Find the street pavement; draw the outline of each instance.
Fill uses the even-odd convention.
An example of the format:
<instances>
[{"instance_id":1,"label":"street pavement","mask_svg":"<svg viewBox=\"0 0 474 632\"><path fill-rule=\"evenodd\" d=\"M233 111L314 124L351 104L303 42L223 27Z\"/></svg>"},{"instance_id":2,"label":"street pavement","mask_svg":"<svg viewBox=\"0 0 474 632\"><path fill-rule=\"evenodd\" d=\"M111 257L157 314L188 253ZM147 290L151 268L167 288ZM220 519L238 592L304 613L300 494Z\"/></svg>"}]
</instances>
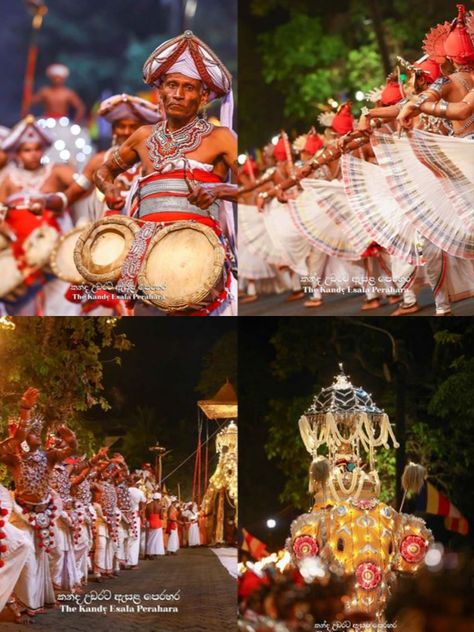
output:
<instances>
[{"instance_id":1,"label":"street pavement","mask_svg":"<svg viewBox=\"0 0 474 632\"><path fill-rule=\"evenodd\" d=\"M243 305L239 303L239 316L389 316L397 309L397 305L390 305L386 302L378 309L367 311L361 310L365 295L357 294L344 295L336 294L325 294L323 305L316 308L305 308L302 300L291 302L284 302L289 293L277 295L263 295L255 302ZM422 309L412 316L435 316L435 307L432 292L428 287L424 287L417 295L418 303ZM474 316L474 298L469 298L452 304L452 311L454 316Z\"/></svg>"},{"instance_id":2,"label":"street pavement","mask_svg":"<svg viewBox=\"0 0 474 632\"><path fill-rule=\"evenodd\" d=\"M235 632L237 611L236 580L232 578L211 549L204 548L182 549L177 556L168 556L148 561L141 561L138 570L121 572L118 578L100 583L89 583L81 597L82 604L77 604L72 601L61 601L63 612L58 608L47 610L45 614L37 616L31 629L35 632ZM21 632L28 627L2 622L0 628L4 632ZM177 608L177 612L145 612L139 608ZM107 613L98 611L78 612L79 608L91 610L101 608ZM180 597L177 601L164 599L165 595ZM150 600L147 595L161 596L162 600ZM128 608L134 612L119 612L118 608ZM96 594L103 599L92 599ZM66 610L74 607L76 611Z\"/></svg>"}]
</instances>

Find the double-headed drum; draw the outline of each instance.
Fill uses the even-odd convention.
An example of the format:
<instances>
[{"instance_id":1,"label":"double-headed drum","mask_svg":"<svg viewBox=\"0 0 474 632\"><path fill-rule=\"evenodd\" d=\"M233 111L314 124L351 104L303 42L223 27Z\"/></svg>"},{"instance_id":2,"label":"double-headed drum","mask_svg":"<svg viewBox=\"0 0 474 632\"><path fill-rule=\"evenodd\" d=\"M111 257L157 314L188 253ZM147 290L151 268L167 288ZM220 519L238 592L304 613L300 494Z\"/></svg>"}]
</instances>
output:
<instances>
[{"instance_id":1,"label":"double-headed drum","mask_svg":"<svg viewBox=\"0 0 474 632\"><path fill-rule=\"evenodd\" d=\"M74 258L74 252L76 244L81 234L88 229L90 225L85 225L76 227L62 235L56 245L50 257L50 267L52 271L59 279L75 285L79 285L84 283L84 278L78 270Z\"/></svg>"},{"instance_id":2,"label":"double-headed drum","mask_svg":"<svg viewBox=\"0 0 474 632\"><path fill-rule=\"evenodd\" d=\"M35 270L40 270L49 264L51 254L59 238L59 234L57 230L51 226L45 223L34 229L23 243L24 257L26 264L31 268Z\"/></svg>"},{"instance_id":3,"label":"double-headed drum","mask_svg":"<svg viewBox=\"0 0 474 632\"><path fill-rule=\"evenodd\" d=\"M23 275L18 267L17 262L10 247L0 250L0 268L1 272L0 277L0 299L13 300L18 295L22 294L23 284Z\"/></svg>"},{"instance_id":4,"label":"double-headed drum","mask_svg":"<svg viewBox=\"0 0 474 632\"><path fill-rule=\"evenodd\" d=\"M77 239L74 251L74 261L78 271L89 283L114 283L119 280L122 265L133 243L135 236L139 229L138 223L131 218L118 215L114 215L97 221L83 231Z\"/></svg>"},{"instance_id":5,"label":"double-headed drum","mask_svg":"<svg viewBox=\"0 0 474 632\"><path fill-rule=\"evenodd\" d=\"M216 233L209 226L193 221L178 221L157 231L149 243L138 278L138 285L147 301L162 310L169 312L196 310L212 303L222 291L225 283L225 250Z\"/></svg>"}]
</instances>

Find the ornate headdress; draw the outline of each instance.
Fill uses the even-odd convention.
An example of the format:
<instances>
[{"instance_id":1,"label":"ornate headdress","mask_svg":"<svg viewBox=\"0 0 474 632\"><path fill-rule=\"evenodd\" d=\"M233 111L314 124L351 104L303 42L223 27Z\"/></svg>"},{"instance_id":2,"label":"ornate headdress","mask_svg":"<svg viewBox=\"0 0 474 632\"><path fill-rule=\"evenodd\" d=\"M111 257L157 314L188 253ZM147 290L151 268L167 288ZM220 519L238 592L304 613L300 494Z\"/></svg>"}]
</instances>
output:
<instances>
[{"instance_id":1,"label":"ornate headdress","mask_svg":"<svg viewBox=\"0 0 474 632\"><path fill-rule=\"evenodd\" d=\"M458 14L451 24L447 22L436 26L425 36L423 48L430 58L441 65L448 56L455 63L459 65L466 64L472 64L474 61L474 46L473 27L474 17L471 11L467 16L465 8L462 4L457 4Z\"/></svg>"},{"instance_id":2,"label":"ornate headdress","mask_svg":"<svg viewBox=\"0 0 474 632\"><path fill-rule=\"evenodd\" d=\"M302 134L297 137L292 143L292 147L295 152L299 153L304 150L306 142L307 136L307 134Z\"/></svg>"},{"instance_id":3,"label":"ornate headdress","mask_svg":"<svg viewBox=\"0 0 474 632\"><path fill-rule=\"evenodd\" d=\"M404 95L401 89L400 84L397 80L389 77L380 95L380 100L384 106L394 105L404 98Z\"/></svg>"},{"instance_id":4,"label":"ornate headdress","mask_svg":"<svg viewBox=\"0 0 474 632\"><path fill-rule=\"evenodd\" d=\"M18 150L23 143L36 143L45 149L51 146L53 142L52 137L48 134L44 128L40 127L32 115L28 115L27 117L18 123L4 140L1 146L2 151L13 152Z\"/></svg>"},{"instance_id":5,"label":"ornate headdress","mask_svg":"<svg viewBox=\"0 0 474 632\"><path fill-rule=\"evenodd\" d=\"M322 112L318 115L317 119L321 126L326 127L331 127L333 121L336 115L336 113L332 111L324 111L326 112Z\"/></svg>"},{"instance_id":6,"label":"ornate headdress","mask_svg":"<svg viewBox=\"0 0 474 632\"><path fill-rule=\"evenodd\" d=\"M360 387L354 387L345 374L341 363L339 375L335 377L333 384L315 396L312 404L299 420L300 433L306 448L313 458L310 470L310 491L316 491L316 482L324 486L328 483L331 496L340 501L340 495L345 496L351 493L357 499L366 485L378 493L379 483L374 457L375 449L381 446L388 448L390 438L394 447L398 447L389 419L385 412L377 407L368 393ZM367 475L362 469L361 452L365 452L368 458L370 471ZM317 454L322 445L327 446L327 458Z\"/></svg>"},{"instance_id":7,"label":"ornate headdress","mask_svg":"<svg viewBox=\"0 0 474 632\"><path fill-rule=\"evenodd\" d=\"M343 135L353 130L354 124L354 118L351 110L352 104L349 100L348 102L341 104L336 113L333 119L331 124L331 128L339 134Z\"/></svg>"},{"instance_id":8,"label":"ornate headdress","mask_svg":"<svg viewBox=\"0 0 474 632\"><path fill-rule=\"evenodd\" d=\"M172 73L179 73L191 78L199 80L209 89L211 100L221 97L226 97L221 106L220 120L223 125L232 127L233 100L232 91L232 76L223 63L213 51L188 29L181 35L165 42L156 48L145 62L143 69L144 82L150 85L159 86L166 75Z\"/></svg>"},{"instance_id":9,"label":"ornate headdress","mask_svg":"<svg viewBox=\"0 0 474 632\"><path fill-rule=\"evenodd\" d=\"M364 95L365 99L373 103L376 103L380 101L382 92L385 86L383 85L380 86L372 89L366 93Z\"/></svg>"},{"instance_id":10,"label":"ornate headdress","mask_svg":"<svg viewBox=\"0 0 474 632\"><path fill-rule=\"evenodd\" d=\"M44 422L44 417L38 413L35 412L30 418L28 422L26 427L28 433L33 433L40 437L43 428Z\"/></svg>"},{"instance_id":11,"label":"ornate headdress","mask_svg":"<svg viewBox=\"0 0 474 632\"><path fill-rule=\"evenodd\" d=\"M277 161L284 161L289 159L287 148L287 144L281 135L276 145L274 146L273 153L274 156Z\"/></svg>"},{"instance_id":12,"label":"ornate headdress","mask_svg":"<svg viewBox=\"0 0 474 632\"><path fill-rule=\"evenodd\" d=\"M98 111L98 115L103 117L112 124L122 119L129 119L137 121L143 124L153 124L159 121L161 118L159 111L158 105L139 97L126 94L118 94L110 97L103 101L100 106Z\"/></svg>"},{"instance_id":13,"label":"ornate headdress","mask_svg":"<svg viewBox=\"0 0 474 632\"><path fill-rule=\"evenodd\" d=\"M306 137L306 141L303 150L313 156L314 156L318 150L322 148L324 144L320 137L317 133L313 127L309 132Z\"/></svg>"}]
</instances>

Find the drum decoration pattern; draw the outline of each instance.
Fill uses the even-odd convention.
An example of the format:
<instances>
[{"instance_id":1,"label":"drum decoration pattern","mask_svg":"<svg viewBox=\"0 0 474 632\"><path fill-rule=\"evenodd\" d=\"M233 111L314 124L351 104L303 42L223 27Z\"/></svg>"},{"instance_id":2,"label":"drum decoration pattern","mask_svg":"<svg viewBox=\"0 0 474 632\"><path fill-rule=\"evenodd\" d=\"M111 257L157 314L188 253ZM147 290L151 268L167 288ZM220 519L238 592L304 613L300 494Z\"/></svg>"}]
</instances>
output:
<instances>
[{"instance_id":1,"label":"drum decoration pattern","mask_svg":"<svg viewBox=\"0 0 474 632\"><path fill-rule=\"evenodd\" d=\"M205 225L189 221L178 221L157 232L151 239L138 277L139 287L150 288L151 292L156 291L155 298L149 299L153 305L168 312L199 308L215 299L221 291L225 281L223 273L225 257L225 251L215 232Z\"/></svg>"},{"instance_id":2,"label":"drum decoration pattern","mask_svg":"<svg viewBox=\"0 0 474 632\"><path fill-rule=\"evenodd\" d=\"M114 215L93 223L78 236L74 251L74 261L78 271L88 283L110 283L119 295L130 295L169 313L201 310L217 302L222 302L226 289L228 273L226 266L226 251L221 239L213 229L205 224L191 220L179 220L172 223L145 222L128 217Z\"/></svg>"},{"instance_id":3,"label":"drum decoration pattern","mask_svg":"<svg viewBox=\"0 0 474 632\"><path fill-rule=\"evenodd\" d=\"M341 372L334 380L333 384L316 395L312 404L299 421L300 432L306 448L313 458L310 468L310 490L314 495L314 504L311 511L298 517L291 526L291 535L286 544L287 551L307 582L317 581L322 567L336 574L355 576L353 593L346 605L347 612L364 611L374 616L377 622L383 622L383 608L398 573L415 573L423 561L432 537L423 520L417 517L399 512L379 500L380 484L375 461L375 450L380 447L389 448L389 442L398 447L389 419L385 412L377 407L372 398L364 389L353 386L340 365ZM327 456L319 454L323 448Z\"/></svg>"}]
</instances>

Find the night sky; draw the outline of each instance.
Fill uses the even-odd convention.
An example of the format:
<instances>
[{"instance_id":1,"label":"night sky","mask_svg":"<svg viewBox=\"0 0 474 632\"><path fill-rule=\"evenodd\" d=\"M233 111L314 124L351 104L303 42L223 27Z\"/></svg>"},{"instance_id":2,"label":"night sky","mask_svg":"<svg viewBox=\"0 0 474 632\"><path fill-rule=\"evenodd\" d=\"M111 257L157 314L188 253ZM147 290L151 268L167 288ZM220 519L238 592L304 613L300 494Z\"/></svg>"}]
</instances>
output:
<instances>
[{"instance_id":1,"label":"night sky","mask_svg":"<svg viewBox=\"0 0 474 632\"><path fill-rule=\"evenodd\" d=\"M117 353L108 350L104 355L104 379L105 395L112 407L110 411L105 412L94 407L86 415L88 427L101 435L112 436L121 436L136 424L137 407L151 409L156 419L160 444L175 451L165 459L164 470L165 475L195 449L197 440L198 400L213 396L214 392L203 395L196 391L206 356L212 347L221 337L235 331L235 319L193 319L175 318L163 319L141 318L124 318L119 321L116 331L125 333L135 348L121 353L122 363L120 367L107 361ZM194 458L167 482L173 488L179 481L183 490L188 490L191 482L194 462ZM153 457L144 443L143 448L143 460L130 466L138 466L144 461L153 461ZM217 423L213 421L209 423L210 433L217 429ZM123 446L119 441L110 451L121 450ZM215 440L210 441L211 454L214 455ZM213 455L212 466L217 461Z\"/></svg>"},{"instance_id":2,"label":"night sky","mask_svg":"<svg viewBox=\"0 0 474 632\"><path fill-rule=\"evenodd\" d=\"M434 318L397 320L385 318L358 319L308 318L241 318L239 322L239 489L241 525L273 547L283 545L293 519L303 512L278 499L285 484L285 477L278 467L278 459L269 460L264 447L269 435L268 418L271 400L283 400L298 397L310 397L332 383L332 379L339 371L337 363L343 361L345 370L354 385L361 386L371 393L375 402L389 413L391 421L395 421L394 399L395 383L388 384L382 376L376 377L364 368L364 363L371 369L382 362L391 363L391 345L385 335L359 327L356 323L366 322L390 331L399 342L400 357L407 368L407 414L416 420L418 412L424 409L430 395L428 380L423 371L423 366L431 365L435 332L441 328L440 320ZM292 363L291 347L295 343L307 348L301 368L289 377L280 380L273 369L276 356L273 341L282 326L287 340L287 360ZM458 318L442 324L450 331L458 333L464 331L469 319ZM441 518L428 517L428 523L438 537L446 537ZM330 321L338 321L339 341L329 340ZM271 517L277 520L278 527L272 533L266 526L266 520ZM296 416L294 421L294 440L301 442ZM307 488L307 477L300 481L302 489ZM304 368L308 362L314 363L310 371ZM311 456L305 452L308 468ZM334 352L334 344L339 345L339 352ZM465 485L469 484L467 471ZM473 352L471 341L470 356ZM437 359L442 364L442 356ZM406 505L405 512L411 508Z\"/></svg>"}]
</instances>

